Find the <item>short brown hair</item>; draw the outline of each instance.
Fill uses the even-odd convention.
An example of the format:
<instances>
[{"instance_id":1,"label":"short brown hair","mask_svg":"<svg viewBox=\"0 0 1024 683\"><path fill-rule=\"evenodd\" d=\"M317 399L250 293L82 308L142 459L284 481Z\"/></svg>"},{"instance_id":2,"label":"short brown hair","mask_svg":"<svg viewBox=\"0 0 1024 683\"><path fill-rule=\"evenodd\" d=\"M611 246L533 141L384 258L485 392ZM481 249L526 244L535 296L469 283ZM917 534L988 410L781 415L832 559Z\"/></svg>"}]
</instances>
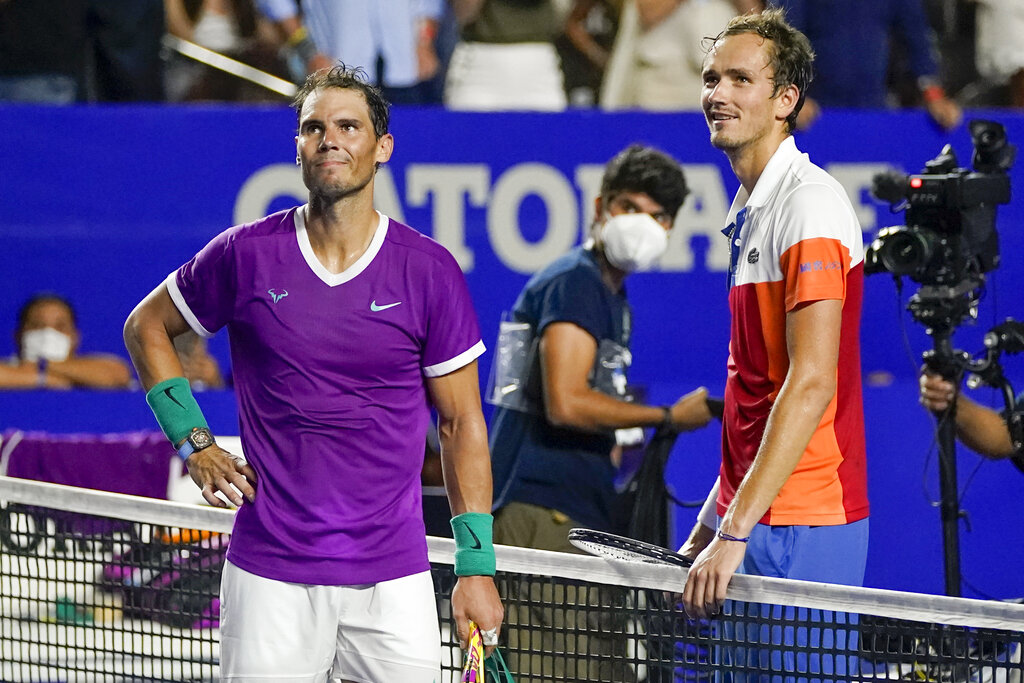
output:
<instances>
[{"instance_id":1,"label":"short brown hair","mask_svg":"<svg viewBox=\"0 0 1024 683\"><path fill-rule=\"evenodd\" d=\"M291 104L299 117L305 101L313 92L326 88L353 89L363 94L368 106L370 118L374 128L375 135L378 140L389 132L389 104L383 96L381 90L369 82L365 71L358 67L352 68L340 62L335 66L322 69L308 75L294 97Z\"/></svg>"},{"instance_id":2,"label":"short brown hair","mask_svg":"<svg viewBox=\"0 0 1024 683\"><path fill-rule=\"evenodd\" d=\"M797 117L805 102L807 89L813 78L813 63L815 55L807 36L786 22L784 10L776 8L737 16L730 20L725 29L712 39L709 52L718 41L730 36L745 34L754 34L771 43L767 50L770 65L773 71L773 89L771 97L775 98L791 84L798 89L799 96L793 111L786 119L787 130L791 132L795 126Z\"/></svg>"}]
</instances>

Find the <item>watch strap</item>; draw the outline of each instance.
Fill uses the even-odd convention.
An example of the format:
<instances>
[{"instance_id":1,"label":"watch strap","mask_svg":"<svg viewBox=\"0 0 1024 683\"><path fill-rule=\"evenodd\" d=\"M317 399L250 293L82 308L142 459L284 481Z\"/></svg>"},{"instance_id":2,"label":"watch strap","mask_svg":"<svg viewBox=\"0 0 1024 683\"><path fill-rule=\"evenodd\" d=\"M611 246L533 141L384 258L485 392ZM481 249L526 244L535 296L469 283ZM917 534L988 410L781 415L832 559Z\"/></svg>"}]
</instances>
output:
<instances>
[{"instance_id":1,"label":"watch strap","mask_svg":"<svg viewBox=\"0 0 1024 683\"><path fill-rule=\"evenodd\" d=\"M213 445L215 441L212 434L207 428L194 428L182 444L177 448L177 452L180 457L185 460L196 451L201 450ZM204 432L209 438L209 442L202 446L197 448L193 440L193 436L198 432Z\"/></svg>"}]
</instances>

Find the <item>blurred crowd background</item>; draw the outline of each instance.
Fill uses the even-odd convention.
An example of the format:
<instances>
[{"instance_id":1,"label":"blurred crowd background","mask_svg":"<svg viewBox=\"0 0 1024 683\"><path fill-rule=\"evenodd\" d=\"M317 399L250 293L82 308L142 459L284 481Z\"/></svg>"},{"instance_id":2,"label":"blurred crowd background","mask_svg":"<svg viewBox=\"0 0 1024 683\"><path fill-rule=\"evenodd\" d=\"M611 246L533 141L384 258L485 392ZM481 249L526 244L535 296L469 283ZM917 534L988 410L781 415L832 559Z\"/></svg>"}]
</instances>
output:
<instances>
[{"instance_id":1,"label":"blurred crowd background","mask_svg":"<svg viewBox=\"0 0 1024 683\"><path fill-rule=\"evenodd\" d=\"M717 33L731 15L762 8L757 0L0 0L0 100L30 102L282 102L288 96L210 65L208 50L294 84L308 72L337 60L363 68L393 103L445 107L461 110L558 110L569 108L679 110L696 109L705 39ZM925 107L942 128L955 127L963 107L1024 106L1024 4L1018 0L774 0L811 39L818 56L818 74L800 125L807 127L827 108Z\"/></svg>"}]
</instances>

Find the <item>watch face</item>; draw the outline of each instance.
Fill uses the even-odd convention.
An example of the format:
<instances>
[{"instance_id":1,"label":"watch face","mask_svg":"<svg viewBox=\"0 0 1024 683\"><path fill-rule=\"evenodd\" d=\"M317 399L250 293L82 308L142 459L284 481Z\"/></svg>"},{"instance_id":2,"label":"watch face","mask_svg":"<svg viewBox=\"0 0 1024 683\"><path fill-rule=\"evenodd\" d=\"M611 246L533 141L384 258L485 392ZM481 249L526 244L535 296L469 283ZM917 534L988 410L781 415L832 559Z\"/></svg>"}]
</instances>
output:
<instances>
[{"instance_id":1,"label":"watch face","mask_svg":"<svg viewBox=\"0 0 1024 683\"><path fill-rule=\"evenodd\" d=\"M189 440L195 449L200 450L206 448L214 443L213 437L209 430L205 429L200 429L190 433Z\"/></svg>"}]
</instances>

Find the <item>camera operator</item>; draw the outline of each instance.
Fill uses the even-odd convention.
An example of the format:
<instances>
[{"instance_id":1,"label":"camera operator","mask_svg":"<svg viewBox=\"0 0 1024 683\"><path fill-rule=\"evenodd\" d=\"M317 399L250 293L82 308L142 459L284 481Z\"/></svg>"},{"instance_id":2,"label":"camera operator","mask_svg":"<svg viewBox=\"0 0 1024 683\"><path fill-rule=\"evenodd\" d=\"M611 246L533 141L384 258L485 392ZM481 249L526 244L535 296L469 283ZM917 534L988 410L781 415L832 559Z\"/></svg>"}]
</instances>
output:
<instances>
[{"instance_id":1,"label":"camera operator","mask_svg":"<svg viewBox=\"0 0 1024 683\"><path fill-rule=\"evenodd\" d=\"M1006 414L976 403L958 390L956 385L943 377L925 370L920 376L920 403L939 416L952 407L958 437L969 448L986 457L993 458L1003 458L1021 454L1013 445ZM1024 392L1015 399L1018 406L1024 405Z\"/></svg>"}]
</instances>

